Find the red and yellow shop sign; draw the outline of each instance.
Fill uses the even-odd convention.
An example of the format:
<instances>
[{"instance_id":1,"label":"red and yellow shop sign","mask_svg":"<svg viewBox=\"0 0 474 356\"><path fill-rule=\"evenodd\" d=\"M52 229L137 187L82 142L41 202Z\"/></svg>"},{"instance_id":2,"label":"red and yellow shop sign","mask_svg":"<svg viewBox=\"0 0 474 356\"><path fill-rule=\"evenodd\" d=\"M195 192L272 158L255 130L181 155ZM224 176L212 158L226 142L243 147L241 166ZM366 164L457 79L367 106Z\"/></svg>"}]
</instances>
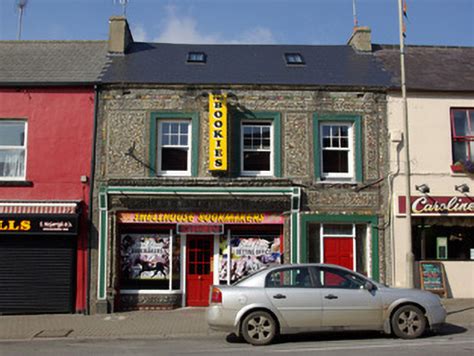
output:
<instances>
[{"instance_id":1,"label":"red and yellow shop sign","mask_svg":"<svg viewBox=\"0 0 474 356\"><path fill-rule=\"evenodd\" d=\"M174 224L178 223L183 224L265 224L284 224L283 216L275 214L263 213L223 213L205 212L187 213L165 212L119 212L117 216L120 223L169 223Z\"/></svg>"},{"instance_id":2,"label":"red and yellow shop sign","mask_svg":"<svg viewBox=\"0 0 474 356\"><path fill-rule=\"evenodd\" d=\"M227 98L225 94L219 95L209 94L209 171L227 171L227 103Z\"/></svg>"}]
</instances>

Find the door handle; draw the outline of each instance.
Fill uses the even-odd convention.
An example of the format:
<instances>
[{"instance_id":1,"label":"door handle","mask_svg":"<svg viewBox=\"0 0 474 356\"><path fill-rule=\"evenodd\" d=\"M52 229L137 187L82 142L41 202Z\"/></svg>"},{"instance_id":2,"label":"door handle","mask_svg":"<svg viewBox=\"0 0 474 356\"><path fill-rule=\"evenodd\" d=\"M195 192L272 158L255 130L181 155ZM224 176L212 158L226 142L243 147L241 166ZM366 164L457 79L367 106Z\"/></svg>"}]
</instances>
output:
<instances>
[{"instance_id":1,"label":"door handle","mask_svg":"<svg viewBox=\"0 0 474 356\"><path fill-rule=\"evenodd\" d=\"M334 294L330 294L324 297L326 299L330 299L330 300L334 299L338 299L338 296L332 295Z\"/></svg>"},{"instance_id":2,"label":"door handle","mask_svg":"<svg viewBox=\"0 0 474 356\"><path fill-rule=\"evenodd\" d=\"M286 296L281 294L276 294L278 295L274 295L273 298L276 299L286 299Z\"/></svg>"}]
</instances>

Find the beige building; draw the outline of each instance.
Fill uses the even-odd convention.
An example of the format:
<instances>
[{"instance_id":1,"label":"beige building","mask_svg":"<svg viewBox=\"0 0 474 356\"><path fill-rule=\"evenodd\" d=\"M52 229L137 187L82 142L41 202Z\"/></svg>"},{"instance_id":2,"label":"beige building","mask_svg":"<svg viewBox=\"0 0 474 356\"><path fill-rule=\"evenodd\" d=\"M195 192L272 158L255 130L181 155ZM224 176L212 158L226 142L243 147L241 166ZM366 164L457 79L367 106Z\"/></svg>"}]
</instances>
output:
<instances>
[{"instance_id":1,"label":"beige building","mask_svg":"<svg viewBox=\"0 0 474 356\"><path fill-rule=\"evenodd\" d=\"M407 236L407 222L405 206L406 189L403 112L403 102L399 88L388 93L387 102L389 134L391 205L391 241L393 256L391 277L393 286L402 287L412 285L430 290L445 289L438 292L444 296L458 298L474 298L474 180L474 48L444 47L420 47L406 48L407 85L411 182L412 236ZM375 54L394 75L399 78L400 59L398 47L381 47ZM432 267L446 277L438 280L432 273Z\"/></svg>"}]
</instances>

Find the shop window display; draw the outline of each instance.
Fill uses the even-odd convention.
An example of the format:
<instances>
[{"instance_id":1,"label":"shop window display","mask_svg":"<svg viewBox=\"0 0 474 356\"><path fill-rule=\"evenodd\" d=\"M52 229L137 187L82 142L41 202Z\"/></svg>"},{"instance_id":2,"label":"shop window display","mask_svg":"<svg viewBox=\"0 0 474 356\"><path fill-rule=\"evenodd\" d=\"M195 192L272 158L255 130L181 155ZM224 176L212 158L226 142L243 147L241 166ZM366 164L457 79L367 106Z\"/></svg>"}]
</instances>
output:
<instances>
[{"instance_id":1,"label":"shop window display","mask_svg":"<svg viewBox=\"0 0 474 356\"><path fill-rule=\"evenodd\" d=\"M281 244L281 236L233 235L229 238L223 235L220 239L220 253L219 276L220 284L226 284L233 283L246 276L268 266L282 263ZM231 260L228 259L230 250Z\"/></svg>"},{"instance_id":2,"label":"shop window display","mask_svg":"<svg viewBox=\"0 0 474 356\"><path fill-rule=\"evenodd\" d=\"M120 245L121 253L121 287L135 289L153 289L160 290L179 289L180 285L179 280L179 267L180 263L179 252L180 241L175 236L172 242L169 234L127 233L126 233L121 235L121 241ZM170 253L172 247L172 267L170 264Z\"/></svg>"},{"instance_id":3,"label":"shop window display","mask_svg":"<svg viewBox=\"0 0 474 356\"><path fill-rule=\"evenodd\" d=\"M460 226L448 226L421 224L414 227L413 249L416 260L436 260L467 261L474 260L474 232L472 227Z\"/></svg>"}]
</instances>

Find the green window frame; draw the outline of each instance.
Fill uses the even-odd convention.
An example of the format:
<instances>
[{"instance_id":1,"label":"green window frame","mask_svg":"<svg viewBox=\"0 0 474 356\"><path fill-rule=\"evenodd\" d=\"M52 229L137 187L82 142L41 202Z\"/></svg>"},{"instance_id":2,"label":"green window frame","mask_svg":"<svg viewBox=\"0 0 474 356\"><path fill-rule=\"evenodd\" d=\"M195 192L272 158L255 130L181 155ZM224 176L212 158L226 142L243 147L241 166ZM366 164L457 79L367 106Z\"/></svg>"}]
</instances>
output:
<instances>
[{"instance_id":1,"label":"green window frame","mask_svg":"<svg viewBox=\"0 0 474 356\"><path fill-rule=\"evenodd\" d=\"M272 159L271 164L273 165L272 170L273 174L267 177L281 177L282 173L281 162L281 114L277 112L231 112L231 119L233 123L232 128L232 149L233 147L232 161L233 173L238 176L254 176L252 175L242 174L241 163L242 141L241 131L242 123L245 122L255 123L258 125L259 122L271 122L273 131L272 138ZM258 177L261 175L254 175Z\"/></svg>"},{"instance_id":2,"label":"green window frame","mask_svg":"<svg viewBox=\"0 0 474 356\"><path fill-rule=\"evenodd\" d=\"M363 178L362 149L362 118L358 115L324 114L315 113L313 119L313 136L314 158L314 171L315 179L321 181L326 180L330 182L334 181L337 182L339 181L344 182L349 178L324 178L322 173L321 164L321 154L322 154L320 137L321 133L320 126L325 123L331 123L352 124L353 136L353 146L351 149L353 152L353 175L350 181L361 182Z\"/></svg>"},{"instance_id":3,"label":"green window frame","mask_svg":"<svg viewBox=\"0 0 474 356\"><path fill-rule=\"evenodd\" d=\"M190 176L194 177L198 176L199 145L199 114L196 112L151 112L150 129L149 163L149 176L154 177L159 175L157 162L158 156L158 144L159 140L157 130L159 126L159 121L175 120L180 121L189 120L191 124L191 140L190 144L191 154L190 165ZM189 176L189 175L183 173L183 176Z\"/></svg>"}]
</instances>

